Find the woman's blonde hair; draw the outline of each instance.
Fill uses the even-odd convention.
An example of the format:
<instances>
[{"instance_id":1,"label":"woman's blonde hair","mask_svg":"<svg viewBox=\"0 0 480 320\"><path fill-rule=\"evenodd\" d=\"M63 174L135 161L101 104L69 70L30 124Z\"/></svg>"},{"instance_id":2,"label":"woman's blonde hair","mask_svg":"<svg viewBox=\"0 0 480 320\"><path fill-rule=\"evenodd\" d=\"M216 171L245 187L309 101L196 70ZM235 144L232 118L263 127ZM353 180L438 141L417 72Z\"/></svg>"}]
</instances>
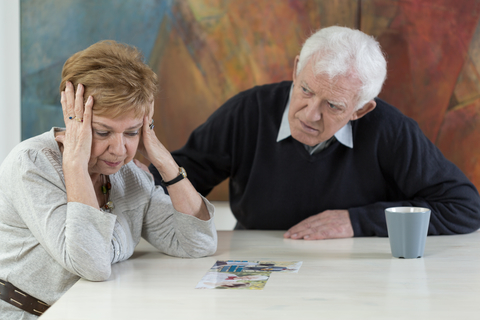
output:
<instances>
[{"instance_id":1,"label":"woman's blonde hair","mask_svg":"<svg viewBox=\"0 0 480 320\"><path fill-rule=\"evenodd\" d=\"M101 116L108 116L114 118L133 110L136 117L140 118L149 112L157 87L157 75L144 63L142 53L134 47L111 40L105 40L94 44L82 51L76 53L67 60L63 66L60 90L64 92L67 80L71 82L76 90L78 84L82 84L85 88L84 101L91 95L94 99L93 114Z\"/></svg>"}]
</instances>

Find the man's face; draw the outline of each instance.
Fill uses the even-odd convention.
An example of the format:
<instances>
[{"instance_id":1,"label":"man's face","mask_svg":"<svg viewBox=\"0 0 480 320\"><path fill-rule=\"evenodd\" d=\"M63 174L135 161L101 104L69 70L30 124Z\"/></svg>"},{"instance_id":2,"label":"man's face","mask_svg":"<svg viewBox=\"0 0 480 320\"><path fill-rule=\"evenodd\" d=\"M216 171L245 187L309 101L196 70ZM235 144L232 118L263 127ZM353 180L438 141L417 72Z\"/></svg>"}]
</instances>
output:
<instances>
[{"instance_id":1,"label":"man's face","mask_svg":"<svg viewBox=\"0 0 480 320\"><path fill-rule=\"evenodd\" d=\"M311 58L300 73L296 76L297 57L295 61L295 65L293 77L294 84L288 117L292 137L302 143L310 146L314 146L329 139L340 129L351 120L357 119L372 110L376 106L373 101L368 103L373 103L373 107L368 110L364 108L356 111L355 108L357 101L357 94L361 85L360 81L354 77L339 76L331 80L325 75L315 75L312 68L313 64Z\"/></svg>"}]
</instances>

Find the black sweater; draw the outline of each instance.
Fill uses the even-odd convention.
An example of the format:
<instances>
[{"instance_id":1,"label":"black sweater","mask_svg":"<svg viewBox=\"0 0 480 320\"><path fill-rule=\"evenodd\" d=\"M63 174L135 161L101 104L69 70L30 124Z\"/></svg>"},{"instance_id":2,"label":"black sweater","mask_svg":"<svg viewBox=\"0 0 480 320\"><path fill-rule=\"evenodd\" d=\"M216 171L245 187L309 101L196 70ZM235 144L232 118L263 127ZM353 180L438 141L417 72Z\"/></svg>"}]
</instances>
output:
<instances>
[{"instance_id":1,"label":"black sweater","mask_svg":"<svg viewBox=\"0 0 480 320\"><path fill-rule=\"evenodd\" d=\"M429 141L415 122L384 101L377 99L377 107L362 118L352 122L353 150L336 141L319 154L309 155L302 144L291 137L276 143L276 140L291 85L289 81L280 83L254 87L231 98L204 123L192 133L186 145L181 149L172 153L178 164L186 169L190 181L201 194L206 195L220 182L230 177L229 189L231 210L241 225L248 229L269 229L286 230L308 217L329 209L348 209L355 236L387 236L384 208L398 206L415 206L432 208L429 234L452 234L473 232L480 227L480 197L475 187L457 167L443 156L436 146ZM155 168L151 167L158 185L160 177Z\"/></svg>"}]
</instances>

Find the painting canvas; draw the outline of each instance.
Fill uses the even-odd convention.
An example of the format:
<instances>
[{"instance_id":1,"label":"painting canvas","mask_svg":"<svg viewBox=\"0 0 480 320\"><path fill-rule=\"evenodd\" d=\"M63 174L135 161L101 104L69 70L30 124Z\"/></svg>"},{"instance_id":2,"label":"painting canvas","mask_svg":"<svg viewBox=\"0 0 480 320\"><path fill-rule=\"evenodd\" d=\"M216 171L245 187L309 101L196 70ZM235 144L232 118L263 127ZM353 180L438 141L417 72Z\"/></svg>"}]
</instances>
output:
<instances>
[{"instance_id":1,"label":"painting canvas","mask_svg":"<svg viewBox=\"0 0 480 320\"><path fill-rule=\"evenodd\" d=\"M480 187L480 151L478 139L480 132L480 0L420 0L402 1L380 0L290 0L286 1L250 0L239 1L229 0L83 0L21 0L22 138L25 139L48 130L53 126L63 126L58 88L62 65L70 55L100 40L112 39L138 47L145 54L145 60L159 76L159 89L155 101L155 131L168 150L175 150L184 144L192 130L200 124L226 100L235 94L252 86L291 79L293 61L305 39L318 28L333 25L357 28L376 37L384 49L388 62L388 78L380 96L417 121L429 139L440 148L447 158L457 164L476 186ZM228 200L227 182L214 190L209 197L213 200Z\"/></svg>"}]
</instances>

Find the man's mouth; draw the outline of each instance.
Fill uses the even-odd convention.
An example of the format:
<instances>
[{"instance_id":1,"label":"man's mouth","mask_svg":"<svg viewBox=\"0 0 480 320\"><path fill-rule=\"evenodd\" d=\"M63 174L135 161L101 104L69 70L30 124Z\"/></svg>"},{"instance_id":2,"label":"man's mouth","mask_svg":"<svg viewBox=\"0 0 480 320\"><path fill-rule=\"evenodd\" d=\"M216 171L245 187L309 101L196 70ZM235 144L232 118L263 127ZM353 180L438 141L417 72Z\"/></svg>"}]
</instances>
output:
<instances>
[{"instance_id":1,"label":"man's mouth","mask_svg":"<svg viewBox=\"0 0 480 320\"><path fill-rule=\"evenodd\" d=\"M307 125L303 121L299 120L299 122L300 122L303 129L308 133L313 133L315 134L319 132L319 130Z\"/></svg>"}]
</instances>

